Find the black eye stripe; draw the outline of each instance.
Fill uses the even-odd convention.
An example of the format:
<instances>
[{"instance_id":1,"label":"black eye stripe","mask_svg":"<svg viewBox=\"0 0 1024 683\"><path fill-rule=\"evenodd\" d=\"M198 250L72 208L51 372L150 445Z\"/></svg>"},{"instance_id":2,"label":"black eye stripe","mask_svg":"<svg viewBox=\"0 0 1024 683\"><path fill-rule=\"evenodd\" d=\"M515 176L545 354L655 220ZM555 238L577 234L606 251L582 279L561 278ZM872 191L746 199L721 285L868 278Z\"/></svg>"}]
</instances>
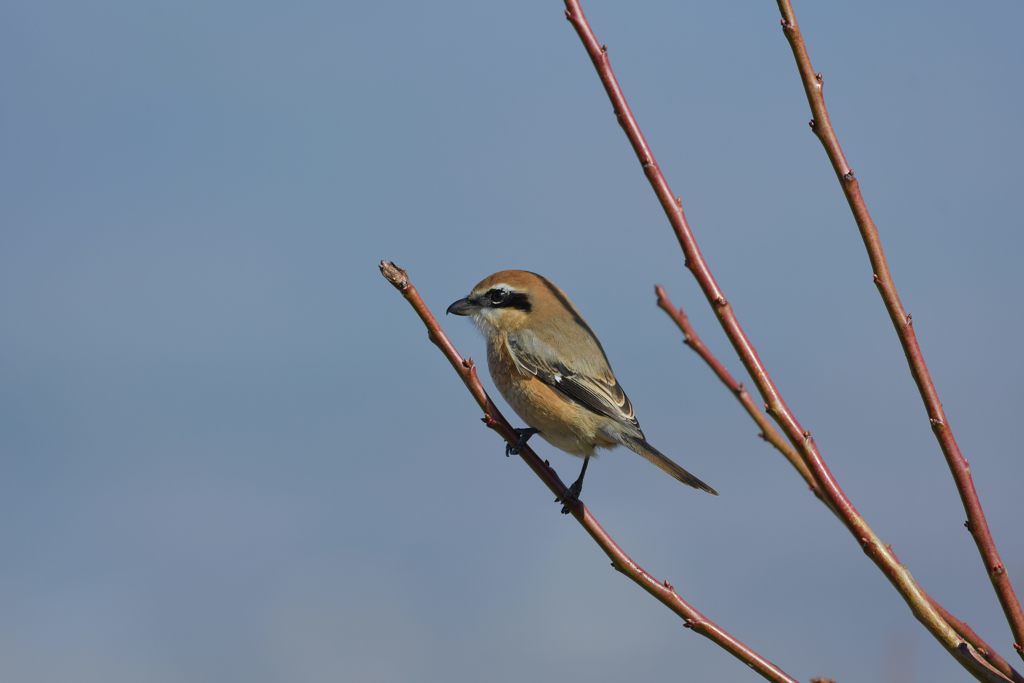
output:
<instances>
[{"instance_id":1,"label":"black eye stripe","mask_svg":"<svg viewBox=\"0 0 1024 683\"><path fill-rule=\"evenodd\" d=\"M527 294L519 292L511 292L504 302L501 306L515 308L523 311L528 312L532 309L532 305Z\"/></svg>"},{"instance_id":2,"label":"black eye stripe","mask_svg":"<svg viewBox=\"0 0 1024 683\"><path fill-rule=\"evenodd\" d=\"M485 293L483 298L486 304L494 308L515 308L523 311L528 312L532 309L532 305L527 294L520 292L513 291L502 288L494 288Z\"/></svg>"}]
</instances>

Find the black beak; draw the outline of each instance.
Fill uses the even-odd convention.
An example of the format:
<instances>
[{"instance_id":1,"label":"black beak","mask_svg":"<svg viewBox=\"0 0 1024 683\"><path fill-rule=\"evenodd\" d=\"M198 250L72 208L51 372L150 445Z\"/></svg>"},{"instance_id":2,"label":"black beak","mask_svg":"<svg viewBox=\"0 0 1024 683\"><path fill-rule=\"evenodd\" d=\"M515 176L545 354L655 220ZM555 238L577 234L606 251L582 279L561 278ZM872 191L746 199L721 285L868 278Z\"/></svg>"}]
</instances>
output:
<instances>
[{"instance_id":1,"label":"black beak","mask_svg":"<svg viewBox=\"0 0 1024 683\"><path fill-rule=\"evenodd\" d=\"M477 306L471 302L468 298L462 298L452 303L446 310L446 314L453 314L461 316L468 316L476 310Z\"/></svg>"}]
</instances>

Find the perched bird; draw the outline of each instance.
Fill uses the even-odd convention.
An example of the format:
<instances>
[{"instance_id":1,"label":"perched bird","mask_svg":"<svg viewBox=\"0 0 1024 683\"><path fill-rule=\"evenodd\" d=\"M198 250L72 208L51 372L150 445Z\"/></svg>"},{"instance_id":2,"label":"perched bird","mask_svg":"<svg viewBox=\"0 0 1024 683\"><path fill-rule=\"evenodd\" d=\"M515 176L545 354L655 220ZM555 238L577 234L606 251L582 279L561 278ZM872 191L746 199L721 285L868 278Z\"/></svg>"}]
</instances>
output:
<instances>
[{"instance_id":1,"label":"perched bird","mask_svg":"<svg viewBox=\"0 0 1024 683\"><path fill-rule=\"evenodd\" d=\"M601 344L564 292L545 278L529 271L507 270L493 274L476 285L468 296L449 305L447 313L470 317L487 339L489 371L498 389L517 414L530 426L519 430L520 442L507 450L514 452L536 433L557 448L585 459L580 473L561 512L566 513L581 491L589 459L597 448L611 448L622 445L639 454L682 483L718 495L715 490L668 458L646 441L629 400L614 375Z\"/></svg>"}]
</instances>

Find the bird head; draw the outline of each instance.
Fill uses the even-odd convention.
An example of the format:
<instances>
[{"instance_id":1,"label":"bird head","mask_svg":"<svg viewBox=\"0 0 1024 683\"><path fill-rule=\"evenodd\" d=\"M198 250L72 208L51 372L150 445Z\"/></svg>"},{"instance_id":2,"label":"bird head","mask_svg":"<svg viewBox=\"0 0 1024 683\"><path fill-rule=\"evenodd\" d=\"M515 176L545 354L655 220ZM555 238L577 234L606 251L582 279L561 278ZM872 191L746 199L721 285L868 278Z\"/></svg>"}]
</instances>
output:
<instances>
[{"instance_id":1,"label":"bird head","mask_svg":"<svg viewBox=\"0 0 1024 683\"><path fill-rule=\"evenodd\" d=\"M551 296L547 290L553 286L540 276L527 271L507 270L492 274L474 286L469 295L452 303L446 313L470 317L486 336L496 333L507 333L528 325L538 303L538 297Z\"/></svg>"}]
</instances>

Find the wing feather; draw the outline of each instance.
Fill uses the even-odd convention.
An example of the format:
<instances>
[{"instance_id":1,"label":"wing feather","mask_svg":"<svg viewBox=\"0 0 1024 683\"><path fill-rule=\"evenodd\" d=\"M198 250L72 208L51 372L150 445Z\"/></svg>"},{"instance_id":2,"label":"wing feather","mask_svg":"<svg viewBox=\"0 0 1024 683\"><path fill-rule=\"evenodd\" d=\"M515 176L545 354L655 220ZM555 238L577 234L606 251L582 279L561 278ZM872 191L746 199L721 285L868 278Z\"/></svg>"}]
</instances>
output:
<instances>
[{"instance_id":1,"label":"wing feather","mask_svg":"<svg viewBox=\"0 0 1024 683\"><path fill-rule=\"evenodd\" d=\"M609 368L604 372L597 373L581 371L561 360L553 348L528 330L521 330L508 335L508 351L520 372L533 375L571 400L594 412L635 428L643 436L635 416L633 406Z\"/></svg>"}]
</instances>

